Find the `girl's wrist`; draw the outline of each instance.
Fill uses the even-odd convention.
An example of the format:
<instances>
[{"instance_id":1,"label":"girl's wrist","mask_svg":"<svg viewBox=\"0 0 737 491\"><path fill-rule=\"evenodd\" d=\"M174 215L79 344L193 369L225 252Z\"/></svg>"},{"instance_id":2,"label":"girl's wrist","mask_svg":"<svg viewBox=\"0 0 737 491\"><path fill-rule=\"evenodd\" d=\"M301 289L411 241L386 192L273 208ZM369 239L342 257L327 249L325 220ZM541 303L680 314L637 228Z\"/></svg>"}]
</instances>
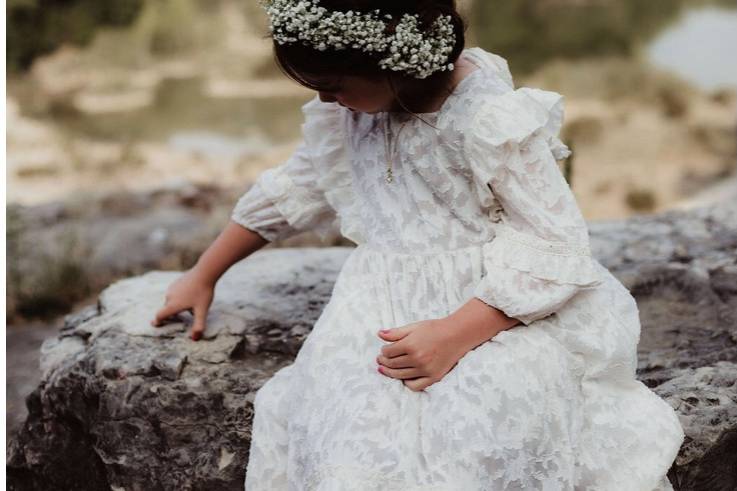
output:
<instances>
[{"instance_id":1,"label":"girl's wrist","mask_svg":"<svg viewBox=\"0 0 737 491\"><path fill-rule=\"evenodd\" d=\"M467 353L481 343L468 327L460 324L452 316L448 316L440 320L440 324L445 333L445 344L452 347L453 351L456 353L455 359L460 359Z\"/></svg>"},{"instance_id":2,"label":"girl's wrist","mask_svg":"<svg viewBox=\"0 0 737 491\"><path fill-rule=\"evenodd\" d=\"M490 306L474 296L468 302L446 317L444 324L448 330L448 334L453 341L470 350L484 342L491 340L498 333L520 323L517 319L511 318L498 309Z\"/></svg>"},{"instance_id":3,"label":"girl's wrist","mask_svg":"<svg viewBox=\"0 0 737 491\"><path fill-rule=\"evenodd\" d=\"M236 262L246 257L263 246L267 243L261 236L237 223L231 221L213 242L200 256L195 265L191 269L193 275L198 279L213 287L224 273Z\"/></svg>"},{"instance_id":4,"label":"girl's wrist","mask_svg":"<svg viewBox=\"0 0 737 491\"><path fill-rule=\"evenodd\" d=\"M482 325L461 321L449 315L445 320L444 324L446 329L446 338L448 343L453 345L458 351L461 356L493 337L497 333L488 328L488 325Z\"/></svg>"},{"instance_id":5,"label":"girl's wrist","mask_svg":"<svg viewBox=\"0 0 737 491\"><path fill-rule=\"evenodd\" d=\"M220 276L205 265L201 262L202 258L190 269L190 271L193 277L198 281L210 286L214 287L218 280Z\"/></svg>"}]
</instances>

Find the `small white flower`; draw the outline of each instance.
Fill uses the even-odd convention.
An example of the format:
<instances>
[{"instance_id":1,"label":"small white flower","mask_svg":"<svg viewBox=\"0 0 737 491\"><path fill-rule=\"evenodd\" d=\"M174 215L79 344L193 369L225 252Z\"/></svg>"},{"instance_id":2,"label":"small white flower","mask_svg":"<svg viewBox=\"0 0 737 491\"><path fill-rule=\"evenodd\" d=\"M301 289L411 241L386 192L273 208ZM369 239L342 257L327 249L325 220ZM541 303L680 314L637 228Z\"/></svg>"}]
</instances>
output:
<instances>
[{"instance_id":1,"label":"small white flower","mask_svg":"<svg viewBox=\"0 0 737 491\"><path fill-rule=\"evenodd\" d=\"M386 34L386 23L380 19L380 10L376 9L371 13L329 11L323 7L317 7L317 0L258 0L266 10L270 20L269 28L273 38L279 45L300 40L307 46L311 45L322 52L330 46L338 50L350 47L368 52L375 51L385 52L387 56L378 61L378 67L395 71L402 70L417 78L424 78L439 70L453 69L453 63L445 63L455 44L455 37L452 26L452 17L448 15L438 17L429 30L423 34L418 27L418 14L403 14L392 35ZM391 14L384 14L383 18L392 19Z\"/></svg>"}]
</instances>

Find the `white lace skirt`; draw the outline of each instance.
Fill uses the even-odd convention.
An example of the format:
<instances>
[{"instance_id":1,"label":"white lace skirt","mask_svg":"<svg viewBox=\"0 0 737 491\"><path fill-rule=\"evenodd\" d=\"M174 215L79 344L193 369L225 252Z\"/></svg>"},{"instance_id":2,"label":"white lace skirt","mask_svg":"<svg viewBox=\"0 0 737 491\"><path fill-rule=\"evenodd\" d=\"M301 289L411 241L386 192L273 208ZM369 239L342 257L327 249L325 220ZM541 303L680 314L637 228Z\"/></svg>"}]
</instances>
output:
<instances>
[{"instance_id":1,"label":"white lace skirt","mask_svg":"<svg viewBox=\"0 0 737 491\"><path fill-rule=\"evenodd\" d=\"M448 315L472 297L473 288L481 278L482 252L480 246L433 254L415 255L380 251L362 243L348 257L334 287L333 294L294 361L274 374L255 394L255 411L245 483L246 491L430 490L465 491L555 490L638 491L673 490L665 475L679 451L684 435L678 418L671 406L634 377L640 328L638 310L629 292L600 264L608 280L597 288L579 293L555 314L527 325L518 324L468 352L440 381L417 393L400 381L378 373L375 359L385 342L377 336L377 330Z\"/></svg>"}]
</instances>

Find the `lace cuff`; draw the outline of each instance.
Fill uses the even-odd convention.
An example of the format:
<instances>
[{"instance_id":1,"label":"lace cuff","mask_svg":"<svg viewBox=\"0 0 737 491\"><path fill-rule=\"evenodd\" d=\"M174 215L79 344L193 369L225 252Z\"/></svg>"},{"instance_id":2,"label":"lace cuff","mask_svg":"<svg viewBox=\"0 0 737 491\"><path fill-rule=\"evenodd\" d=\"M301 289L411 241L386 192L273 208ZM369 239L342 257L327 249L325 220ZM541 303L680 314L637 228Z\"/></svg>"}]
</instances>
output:
<instances>
[{"instance_id":1,"label":"lace cuff","mask_svg":"<svg viewBox=\"0 0 737 491\"><path fill-rule=\"evenodd\" d=\"M526 272L538 278L564 283L570 283L584 286L588 286L600 281L600 274L591 255L588 244L557 242L542 239L536 236L517 231L503 223L495 227L496 237L483 245L484 257L488 264L492 264L496 266L507 267Z\"/></svg>"},{"instance_id":2,"label":"lace cuff","mask_svg":"<svg viewBox=\"0 0 737 491\"><path fill-rule=\"evenodd\" d=\"M603 280L587 245L550 241L517 231L501 223L496 229L496 237L483 246L485 276L475 287L474 296L505 313L509 317L517 318L526 325L553 313L561 307L575 294L582 289L598 286Z\"/></svg>"}]
</instances>

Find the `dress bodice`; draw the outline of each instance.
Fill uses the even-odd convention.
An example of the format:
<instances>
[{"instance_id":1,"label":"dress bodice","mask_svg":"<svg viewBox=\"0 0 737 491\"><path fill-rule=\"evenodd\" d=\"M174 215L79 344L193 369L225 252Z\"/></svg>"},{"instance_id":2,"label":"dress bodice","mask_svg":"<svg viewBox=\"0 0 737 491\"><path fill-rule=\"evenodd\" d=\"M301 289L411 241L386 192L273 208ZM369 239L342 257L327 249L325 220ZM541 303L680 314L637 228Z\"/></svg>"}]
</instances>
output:
<instances>
[{"instance_id":1,"label":"dress bodice","mask_svg":"<svg viewBox=\"0 0 737 491\"><path fill-rule=\"evenodd\" d=\"M473 48L461 55L478 66L457 85L438 111L415 116L384 112L370 114L350 111L341 107L346 133L350 170L355 199L346 212L363 225L360 230L353 229L356 239L369 242L379 248L406 251L431 251L454 249L488 241L494 235L488 222L498 220L498 206L483 208L475 195L472 171L464 156L464 130L473 107L482 94L502 94L510 89L509 81L499 74L499 67L489 59L485 60ZM393 182L385 180L388 159L385 132L387 125L390 130Z\"/></svg>"},{"instance_id":2,"label":"dress bodice","mask_svg":"<svg viewBox=\"0 0 737 491\"><path fill-rule=\"evenodd\" d=\"M479 48L468 48L460 55L478 67L458 83L438 111L415 116L388 112L370 113L354 112L336 103L322 103L317 96L305 105L306 114L321 118L323 124L304 124L306 137L314 147L315 165L321 168L323 189L340 218L341 233L358 244L366 242L377 248L405 252L429 252L455 249L488 242L494 235L494 224L499 222L502 208L492 189L478 178L485 172L476 161L489 155L474 155L473 139L483 138L483 145L505 146L505 138L521 140L541 131L546 131L548 147L556 157L567 156L568 150L556 136L562 121L562 96L554 92L525 88L515 90L506 59ZM390 128L393 182L386 182L387 161L386 128ZM478 125L485 125L485 130L479 131Z\"/></svg>"}]
</instances>

